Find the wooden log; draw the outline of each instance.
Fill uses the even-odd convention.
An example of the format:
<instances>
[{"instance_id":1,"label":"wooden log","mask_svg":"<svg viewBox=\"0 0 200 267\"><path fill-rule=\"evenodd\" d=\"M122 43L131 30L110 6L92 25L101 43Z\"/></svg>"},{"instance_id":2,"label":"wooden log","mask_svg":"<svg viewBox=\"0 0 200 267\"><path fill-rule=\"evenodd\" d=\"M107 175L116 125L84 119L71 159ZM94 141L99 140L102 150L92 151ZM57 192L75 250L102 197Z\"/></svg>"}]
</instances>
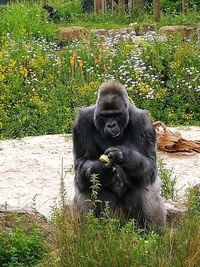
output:
<instances>
[{"instance_id":1,"label":"wooden log","mask_svg":"<svg viewBox=\"0 0 200 267\"><path fill-rule=\"evenodd\" d=\"M157 139L157 143L158 149L163 151L170 152L184 152L193 153L195 152L200 153L200 140L187 140L183 138L179 132L175 131L171 131L163 122L157 121L153 123L153 125L156 131Z\"/></svg>"}]
</instances>

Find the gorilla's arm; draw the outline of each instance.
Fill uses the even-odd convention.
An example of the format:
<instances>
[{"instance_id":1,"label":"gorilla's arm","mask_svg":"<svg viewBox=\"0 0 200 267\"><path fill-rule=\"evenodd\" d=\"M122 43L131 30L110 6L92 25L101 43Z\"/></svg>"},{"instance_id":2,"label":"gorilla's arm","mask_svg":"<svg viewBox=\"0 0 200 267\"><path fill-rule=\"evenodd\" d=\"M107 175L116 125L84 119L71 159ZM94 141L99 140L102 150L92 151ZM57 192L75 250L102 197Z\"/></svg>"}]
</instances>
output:
<instances>
[{"instance_id":1,"label":"gorilla's arm","mask_svg":"<svg viewBox=\"0 0 200 267\"><path fill-rule=\"evenodd\" d=\"M156 152L155 148L156 138L155 131L151 123L145 113L139 118L141 119L137 120L130 118L131 122L130 123L129 142L124 145L120 146L116 148L108 148L105 152L112 161L122 167L125 174L124 176L128 185L133 186L137 185L142 186L154 182L156 178Z\"/></svg>"},{"instance_id":2,"label":"gorilla's arm","mask_svg":"<svg viewBox=\"0 0 200 267\"><path fill-rule=\"evenodd\" d=\"M156 165L155 161L152 157L148 157L146 156L142 153L136 150L132 151L128 150L130 149L125 149L124 155L124 161L122 164L123 169L126 173L127 183L134 186L134 185L138 184L139 185L144 185L155 182L156 177Z\"/></svg>"},{"instance_id":3,"label":"gorilla's arm","mask_svg":"<svg viewBox=\"0 0 200 267\"><path fill-rule=\"evenodd\" d=\"M91 174L98 174L98 178L102 186L104 186L110 183L114 174L112 168L107 166L99 161L100 153L96 147L94 135L97 133L93 124L93 114L90 110L86 112L83 110L79 112L79 115L73 129L73 145L75 164L75 181L80 191L86 190L90 190L91 182L90 184Z\"/></svg>"}]
</instances>

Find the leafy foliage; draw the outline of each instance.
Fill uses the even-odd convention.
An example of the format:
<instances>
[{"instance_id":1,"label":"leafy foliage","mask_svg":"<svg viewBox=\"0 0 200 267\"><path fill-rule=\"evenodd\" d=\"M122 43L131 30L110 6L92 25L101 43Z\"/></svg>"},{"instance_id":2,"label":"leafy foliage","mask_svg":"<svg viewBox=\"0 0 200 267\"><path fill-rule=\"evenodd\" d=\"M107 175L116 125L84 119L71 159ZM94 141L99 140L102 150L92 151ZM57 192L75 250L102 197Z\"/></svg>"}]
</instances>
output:
<instances>
[{"instance_id":1,"label":"leafy foliage","mask_svg":"<svg viewBox=\"0 0 200 267\"><path fill-rule=\"evenodd\" d=\"M12 224L8 227L6 227L7 222L2 224L1 221L0 228L0 266L5 267L10 267L14 266L19 267L28 266L32 266L36 263L43 257L47 250L43 240L44 235L41 230L37 226L33 224L29 224L26 218L21 218L17 215L12 217Z\"/></svg>"},{"instance_id":2,"label":"leafy foliage","mask_svg":"<svg viewBox=\"0 0 200 267\"><path fill-rule=\"evenodd\" d=\"M94 39L78 41L67 44L63 48L53 42L48 42L43 38L29 40L27 33L23 32L19 42L14 40L10 34L1 36L0 67L1 103L0 113L1 117L1 137L18 137L26 135L32 135L70 132L75 114L78 107L90 105L95 102L97 89L102 82L109 79L116 79L125 85L130 96L138 107L149 110L153 120L161 120L168 124L196 124L200 121L199 104L200 95L199 80L200 76L199 69L199 49L198 44L191 42L183 43L178 37L168 40L159 40L159 37L147 36L139 39L133 35L125 34L123 38L115 37L106 37L102 40Z\"/></svg>"},{"instance_id":3,"label":"leafy foliage","mask_svg":"<svg viewBox=\"0 0 200 267\"><path fill-rule=\"evenodd\" d=\"M174 201L175 201L177 196L176 181L176 177L173 177L172 172L172 170L168 170L165 166L165 165L162 159L160 158L158 158L157 161L158 170L158 174L161 180L161 195L166 199L170 199Z\"/></svg>"}]
</instances>

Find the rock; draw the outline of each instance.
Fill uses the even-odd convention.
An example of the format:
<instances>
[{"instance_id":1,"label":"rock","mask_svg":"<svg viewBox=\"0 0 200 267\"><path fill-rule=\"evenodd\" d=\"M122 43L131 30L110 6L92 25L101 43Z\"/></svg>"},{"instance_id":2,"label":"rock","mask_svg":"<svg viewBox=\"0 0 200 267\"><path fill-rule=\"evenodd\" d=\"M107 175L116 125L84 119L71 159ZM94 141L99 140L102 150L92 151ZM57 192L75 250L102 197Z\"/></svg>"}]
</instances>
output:
<instances>
[{"instance_id":1,"label":"rock","mask_svg":"<svg viewBox=\"0 0 200 267\"><path fill-rule=\"evenodd\" d=\"M162 35L167 35L168 37L172 37L173 35L177 33L184 39L189 39L193 38L193 36L195 32L194 28L182 25L178 26L166 26L162 27L159 29L159 33Z\"/></svg>"},{"instance_id":2,"label":"rock","mask_svg":"<svg viewBox=\"0 0 200 267\"><path fill-rule=\"evenodd\" d=\"M185 215L187 211L187 207L185 205L181 204L174 203L173 201L168 200L165 202L165 206L167 213L167 220L170 221L178 221Z\"/></svg>"},{"instance_id":3,"label":"rock","mask_svg":"<svg viewBox=\"0 0 200 267\"><path fill-rule=\"evenodd\" d=\"M148 32L151 31L155 31L156 30L156 26L153 24L147 24L146 23L142 24L139 28L139 35L143 35Z\"/></svg>"},{"instance_id":4,"label":"rock","mask_svg":"<svg viewBox=\"0 0 200 267\"><path fill-rule=\"evenodd\" d=\"M194 27L195 30L194 34L193 39L199 42L200 40L200 23L197 23Z\"/></svg>"},{"instance_id":5,"label":"rock","mask_svg":"<svg viewBox=\"0 0 200 267\"><path fill-rule=\"evenodd\" d=\"M86 29L81 27L68 27L66 28L59 28L56 32L56 37L57 35L58 39L68 41L77 40L77 39L79 40L84 38L88 38L90 31Z\"/></svg>"},{"instance_id":6,"label":"rock","mask_svg":"<svg viewBox=\"0 0 200 267\"><path fill-rule=\"evenodd\" d=\"M25 217L30 221L41 221L45 222L47 221L46 217L38 212L34 209L26 207L23 208L19 207L13 207L6 205L0 205L0 219L7 220L9 220L10 216L12 216L14 214Z\"/></svg>"},{"instance_id":7,"label":"rock","mask_svg":"<svg viewBox=\"0 0 200 267\"><path fill-rule=\"evenodd\" d=\"M131 33L135 34L135 29L132 27L128 27L130 28L113 29L108 30L104 29L97 29L91 30L91 33L95 35L99 35L108 36L115 37L113 36L119 35L121 36L127 34L127 33Z\"/></svg>"},{"instance_id":8,"label":"rock","mask_svg":"<svg viewBox=\"0 0 200 267\"><path fill-rule=\"evenodd\" d=\"M108 30L104 29L92 29L91 32L92 34L97 35L103 35L107 36L108 34Z\"/></svg>"}]
</instances>

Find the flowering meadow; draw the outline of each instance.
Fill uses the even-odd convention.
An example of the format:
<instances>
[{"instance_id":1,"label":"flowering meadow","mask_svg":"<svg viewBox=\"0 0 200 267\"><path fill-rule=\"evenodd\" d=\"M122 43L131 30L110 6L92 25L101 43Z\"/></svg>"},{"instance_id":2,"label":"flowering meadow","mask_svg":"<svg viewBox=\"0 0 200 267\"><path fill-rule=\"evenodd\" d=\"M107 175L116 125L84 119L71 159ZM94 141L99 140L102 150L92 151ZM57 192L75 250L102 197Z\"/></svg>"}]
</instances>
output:
<instances>
[{"instance_id":1,"label":"flowering meadow","mask_svg":"<svg viewBox=\"0 0 200 267\"><path fill-rule=\"evenodd\" d=\"M130 98L138 107L148 110L153 120L161 120L169 125L188 124L198 125L200 121L199 109L200 97L200 62L199 43L194 41L182 41L178 36L168 39L158 36L152 31L141 37L129 33L112 37L98 36L71 42L64 42L57 39L55 32L60 27L74 25L79 25L91 28L112 27L127 27L129 23L135 21L138 26L142 19L146 23L151 22L151 15L144 11L137 17L133 14L83 14L81 10L81 0L67 1L53 0L48 3L58 10L60 18L59 23L49 22L47 18L47 13L42 7L42 3L21 1L14 4L0 7L1 22L0 27L0 138L13 138L31 135L71 132L73 121L78 108L95 103L97 89L101 83L109 79L115 79L119 81L127 88ZM163 25L184 23L193 24L199 20L199 14L195 9L186 16L176 14L169 16L164 12L161 17L161 21L155 26L158 28Z\"/></svg>"},{"instance_id":2,"label":"flowering meadow","mask_svg":"<svg viewBox=\"0 0 200 267\"><path fill-rule=\"evenodd\" d=\"M183 42L178 36L168 39L158 36L153 32L140 37L130 33L113 37L98 36L78 41L78 40L60 45L58 42L48 41L44 38L29 37L25 29L18 40L12 38L12 33L7 33L0 37L0 78L1 98L0 117L1 137L5 138L32 135L70 132L77 109L95 103L96 94L100 84L109 79L115 79L121 82L126 88L132 101L140 108L147 109L153 120L161 120L169 125L180 124L198 124L200 120L200 112L199 108L200 98L200 61L199 44L191 41Z\"/></svg>"}]
</instances>

